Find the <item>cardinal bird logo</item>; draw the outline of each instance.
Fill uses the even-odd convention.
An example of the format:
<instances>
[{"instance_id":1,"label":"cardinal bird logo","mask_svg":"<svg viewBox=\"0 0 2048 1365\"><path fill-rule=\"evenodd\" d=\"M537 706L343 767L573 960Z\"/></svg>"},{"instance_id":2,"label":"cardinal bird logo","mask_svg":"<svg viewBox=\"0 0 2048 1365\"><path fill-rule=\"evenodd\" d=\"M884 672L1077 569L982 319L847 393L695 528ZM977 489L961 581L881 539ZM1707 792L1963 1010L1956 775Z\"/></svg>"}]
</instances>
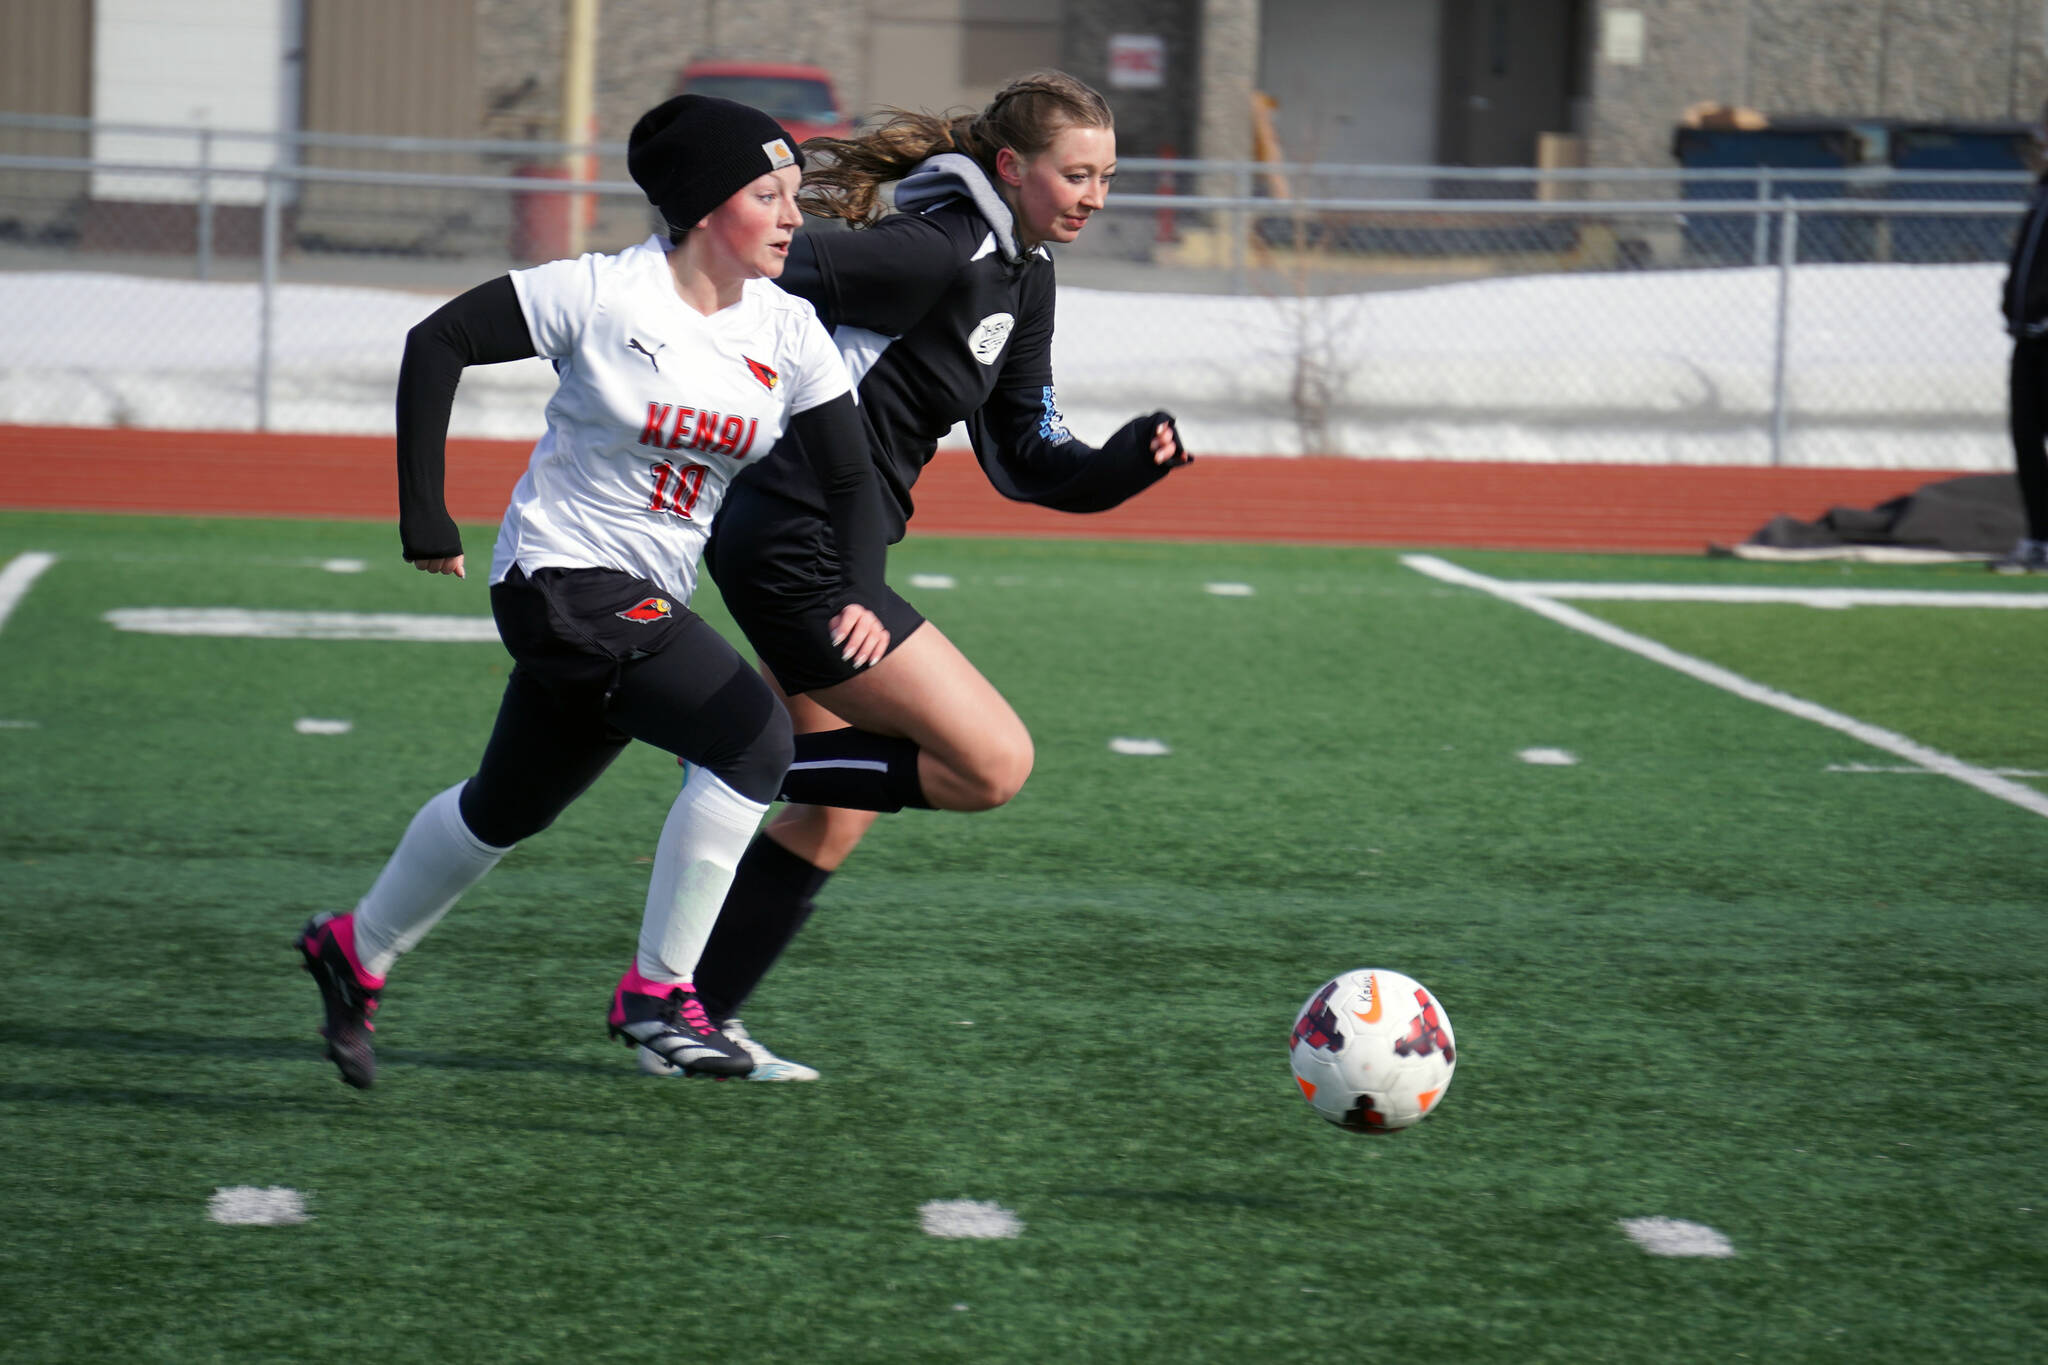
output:
<instances>
[{"instance_id":1,"label":"cardinal bird logo","mask_svg":"<svg viewBox=\"0 0 2048 1365\"><path fill-rule=\"evenodd\" d=\"M764 387L772 391L776 388L778 381L778 376L775 370L762 363L747 357L745 362L754 377L762 383Z\"/></svg>"},{"instance_id":2,"label":"cardinal bird logo","mask_svg":"<svg viewBox=\"0 0 2048 1365\"><path fill-rule=\"evenodd\" d=\"M672 604L666 599L656 596L645 598L632 607L617 614L620 618L642 623L666 619L671 617Z\"/></svg>"}]
</instances>

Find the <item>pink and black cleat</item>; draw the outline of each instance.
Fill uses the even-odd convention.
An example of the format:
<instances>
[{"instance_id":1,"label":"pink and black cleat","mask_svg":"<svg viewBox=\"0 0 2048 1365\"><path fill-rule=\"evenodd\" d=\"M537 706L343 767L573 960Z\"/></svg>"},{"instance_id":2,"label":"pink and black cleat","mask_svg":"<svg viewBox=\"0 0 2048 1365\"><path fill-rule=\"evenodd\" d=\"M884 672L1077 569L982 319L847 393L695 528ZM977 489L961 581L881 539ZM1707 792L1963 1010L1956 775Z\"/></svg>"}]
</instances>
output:
<instances>
[{"instance_id":1,"label":"pink and black cleat","mask_svg":"<svg viewBox=\"0 0 2048 1365\"><path fill-rule=\"evenodd\" d=\"M353 915L324 912L311 919L296 940L306 970L312 975L322 994L326 1022L321 1031L327 1042L326 1055L338 1066L342 1081L358 1089L372 1088L375 1075L375 1057L369 1036L375 1029L369 1018L377 1010L384 979L368 975L361 967L354 946Z\"/></svg>"},{"instance_id":2,"label":"pink and black cleat","mask_svg":"<svg viewBox=\"0 0 2048 1365\"><path fill-rule=\"evenodd\" d=\"M754 1058L712 1024L692 984L651 981L640 973L637 964L630 966L616 987L608 1019L610 1034L641 1050L642 1069L658 1075L744 1076L754 1068Z\"/></svg>"}]
</instances>

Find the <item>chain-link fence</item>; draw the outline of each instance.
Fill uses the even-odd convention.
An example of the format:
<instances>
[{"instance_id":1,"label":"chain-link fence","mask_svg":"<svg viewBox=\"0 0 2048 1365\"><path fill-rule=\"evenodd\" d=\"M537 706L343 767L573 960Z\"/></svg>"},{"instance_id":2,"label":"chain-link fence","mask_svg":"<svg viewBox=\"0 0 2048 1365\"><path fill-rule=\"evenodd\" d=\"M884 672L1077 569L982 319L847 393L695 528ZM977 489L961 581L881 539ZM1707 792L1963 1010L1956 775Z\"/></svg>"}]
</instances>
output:
<instances>
[{"instance_id":1,"label":"chain-link fence","mask_svg":"<svg viewBox=\"0 0 2048 1365\"><path fill-rule=\"evenodd\" d=\"M1065 413L1078 434L1097 440L1138 410L1169 407L1200 451L1650 463L1687 462L1921 468L2004 468L2004 338L1997 309L2003 262L2029 181L2014 173L1483 171L1452 168L1291 166L1127 160L1109 207L1059 259L1062 288L1055 358ZM0 422L322 432L387 432L404 332L445 298L508 269L581 250L614 250L647 235L651 211L624 174L622 147L301 136L277 139L0 116L0 295L14 324L0 341ZM539 361L470 370L457 403L455 435L538 435L553 374Z\"/></svg>"}]
</instances>

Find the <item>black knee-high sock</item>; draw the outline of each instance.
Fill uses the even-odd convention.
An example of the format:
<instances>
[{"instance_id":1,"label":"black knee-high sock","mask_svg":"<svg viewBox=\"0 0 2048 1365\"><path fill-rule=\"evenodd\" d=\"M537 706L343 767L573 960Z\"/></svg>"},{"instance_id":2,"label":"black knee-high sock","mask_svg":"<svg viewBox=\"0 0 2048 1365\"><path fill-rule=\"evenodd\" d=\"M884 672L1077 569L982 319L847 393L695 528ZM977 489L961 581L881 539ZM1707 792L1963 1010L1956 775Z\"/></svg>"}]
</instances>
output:
<instances>
[{"instance_id":1,"label":"black knee-high sock","mask_svg":"<svg viewBox=\"0 0 2048 1365\"><path fill-rule=\"evenodd\" d=\"M918 776L918 746L910 740L885 737L850 728L796 735L794 759L784 779L780 799L799 804L884 812L909 808L930 809Z\"/></svg>"},{"instance_id":2,"label":"black knee-high sock","mask_svg":"<svg viewBox=\"0 0 2048 1365\"><path fill-rule=\"evenodd\" d=\"M739 863L723 908L694 972L694 980L703 1005L714 1020L729 1018L737 1011L810 917L815 897L832 873L808 862L764 834L757 834Z\"/></svg>"}]
</instances>

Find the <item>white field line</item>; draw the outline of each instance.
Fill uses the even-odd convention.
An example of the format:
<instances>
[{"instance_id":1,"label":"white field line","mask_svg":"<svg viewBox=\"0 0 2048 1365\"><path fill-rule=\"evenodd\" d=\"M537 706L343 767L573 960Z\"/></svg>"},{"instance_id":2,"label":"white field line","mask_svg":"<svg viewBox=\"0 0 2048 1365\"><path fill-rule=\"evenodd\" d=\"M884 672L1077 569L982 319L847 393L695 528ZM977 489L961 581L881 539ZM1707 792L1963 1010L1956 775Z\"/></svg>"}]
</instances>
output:
<instances>
[{"instance_id":1,"label":"white field line","mask_svg":"<svg viewBox=\"0 0 2048 1365\"><path fill-rule=\"evenodd\" d=\"M1824 771L1841 773L1876 774L1936 775L1927 769L1911 765L1874 765L1859 763L1833 763L1825 766ZM2048 770L2002 767L1988 770L1998 775L2010 777L2037 778L2048 777Z\"/></svg>"},{"instance_id":2,"label":"white field line","mask_svg":"<svg viewBox=\"0 0 2048 1365\"><path fill-rule=\"evenodd\" d=\"M1604 622L1530 590L1532 585L1493 579L1429 555L1403 555L1403 564L1438 580L1483 591L1610 644L1744 698L1824 726L2044 817L2048 817L2048 795L1892 732L1750 680L1735 673Z\"/></svg>"},{"instance_id":3,"label":"white field line","mask_svg":"<svg viewBox=\"0 0 2048 1365\"><path fill-rule=\"evenodd\" d=\"M2048 592L1985 592L1894 589L1807 588L1773 586L1639 584L1561 581L1557 582L1519 582L1508 585L1528 595L1552 599L1800 605L1822 609L1843 609L1860 606L1964 608L2048 609Z\"/></svg>"},{"instance_id":4,"label":"white field line","mask_svg":"<svg viewBox=\"0 0 2048 1365\"><path fill-rule=\"evenodd\" d=\"M435 616L382 613L264 611L235 608L116 608L103 614L103 619L119 630L142 633L245 638L355 640L442 643L496 643L499 634L490 616Z\"/></svg>"},{"instance_id":5,"label":"white field line","mask_svg":"<svg viewBox=\"0 0 2048 1365\"><path fill-rule=\"evenodd\" d=\"M45 552L24 552L16 557L0 570L0 627L4 627L5 622L39 576L56 562L56 556Z\"/></svg>"}]
</instances>

